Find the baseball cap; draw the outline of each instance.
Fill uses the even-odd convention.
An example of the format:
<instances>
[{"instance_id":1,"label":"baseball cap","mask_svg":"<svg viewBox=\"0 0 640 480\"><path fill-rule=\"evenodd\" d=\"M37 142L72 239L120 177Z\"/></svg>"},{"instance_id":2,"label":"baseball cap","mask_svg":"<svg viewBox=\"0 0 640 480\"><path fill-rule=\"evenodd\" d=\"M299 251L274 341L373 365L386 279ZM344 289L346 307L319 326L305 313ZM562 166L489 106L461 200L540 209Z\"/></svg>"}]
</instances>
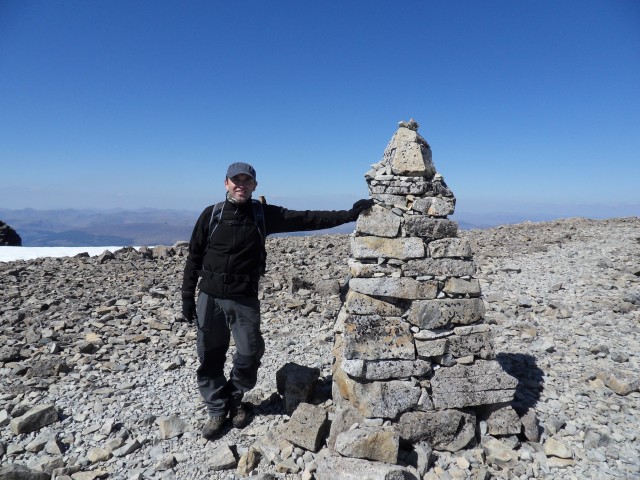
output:
<instances>
[{"instance_id":1,"label":"baseball cap","mask_svg":"<svg viewBox=\"0 0 640 480\"><path fill-rule=\"evenodd\" d=\"M229 165L226 176L228 178L230 178L240 174L245 174L250 176L256 180L256 172L254 168L250 165L246 163L240 162L236 162Z\"/></svg>"}]
</instances>

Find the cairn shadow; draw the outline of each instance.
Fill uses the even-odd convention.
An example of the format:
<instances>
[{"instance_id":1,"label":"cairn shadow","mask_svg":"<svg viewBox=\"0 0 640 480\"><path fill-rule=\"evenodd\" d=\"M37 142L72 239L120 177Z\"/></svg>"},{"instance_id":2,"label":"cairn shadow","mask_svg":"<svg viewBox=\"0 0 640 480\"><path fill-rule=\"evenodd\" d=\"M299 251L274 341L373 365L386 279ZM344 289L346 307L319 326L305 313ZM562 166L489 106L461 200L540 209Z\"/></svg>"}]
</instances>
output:
<instances>
[{"instance_id":1,"label":"cairn shadow","mask_svg":"<svg viewBox=\"0 0 640 480\"><path fill-rule=\"evenodd\" d=\"M511 404L518 414L522 416L530 409L533 409L539 400L544 387L544 374L543 370L539 368L536 362L536 358L531 355L520 353L503 353L497 353L496 359L505 372L517 379L516 389L514 399Z\"/></svg>"}]
</instances>

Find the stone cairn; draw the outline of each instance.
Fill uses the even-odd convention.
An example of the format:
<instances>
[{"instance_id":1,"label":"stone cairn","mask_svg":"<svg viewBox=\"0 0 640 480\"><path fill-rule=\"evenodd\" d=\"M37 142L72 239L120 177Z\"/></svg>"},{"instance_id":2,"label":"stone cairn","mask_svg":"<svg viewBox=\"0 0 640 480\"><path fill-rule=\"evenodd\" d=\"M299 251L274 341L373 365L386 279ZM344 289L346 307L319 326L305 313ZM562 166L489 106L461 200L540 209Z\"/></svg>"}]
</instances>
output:
<instances>
[{"instance_id":1,"label":"stone cairn","mask_svg":"<svg viewBox=\"0 0 640 480\"><path fill-rule=\"evenodd\" d=\"M336 323L333 376L333 399L336 409L327 446L340 454L341 461L364 458L389 464L408 463L416 466L421 475L427 470L432 450L457 451L477 443L480 420L493 416L493 433L509 435L520 432L521 422L509 403L514 397L517 380L505 372L494 356L489 325L484 322L484 306L469 242L457 236L457 223L446 218L454 212L455 197L433 165L430 146L417 132L417 122L402 122L386 148L382 160L364 175L375 205L358 219L355 233L351 238L350 279L346 296ZM399 450L415 457L411 462L399 462Z\"/></svg>"}]
</instances>

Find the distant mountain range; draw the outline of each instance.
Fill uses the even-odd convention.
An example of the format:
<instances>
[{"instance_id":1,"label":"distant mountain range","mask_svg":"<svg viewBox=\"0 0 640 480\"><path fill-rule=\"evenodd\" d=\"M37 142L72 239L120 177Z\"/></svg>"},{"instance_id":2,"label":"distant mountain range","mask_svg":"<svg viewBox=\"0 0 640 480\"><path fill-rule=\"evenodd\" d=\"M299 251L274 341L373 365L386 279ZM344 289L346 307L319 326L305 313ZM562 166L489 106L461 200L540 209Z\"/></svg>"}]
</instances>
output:
<instances>
[{"instance_id":1,"label":"distant mountain range","mask_svg":"<svg viewBox=\"0 0 640 480\"><path fill-rule=\"evenodd\" d=\"M164 210L147 208L132 210L116 209L108 210L69 209L59 210L44 210L26 209L18 210L0 209L0 219L16 230L21 237L23 246L71 247L76 246L118 246L171 245L180 240L189 240L194 225L200 212L181 210ZM450 218L456 221L461 229L484 228L527 221L546 221L560 217L548 214L529 215L525 214L485 214L457 213ZM335 228L311 233L350 233L354 231L354 224L350 223ZM292 233L292 235L306 235L310 232Z\"/></svg>"},{"instance_id":2,"label":"distant mountain range","mask_svg":"<svg viewBox=\"0 0 640 480\"><path fill-rule=\"evenodd\" d=\"M61 210L42 210L28 209L16 210L0 209L0 218L19 234L25 247L43 246L50 247L99 246L128 246L171 245L180 240L189 240L195 223L200 213L195 211L147 209L127 210L122 209L104 210L67 209ZM333 229L320 231L314 233L351 233L354 229L354 224L350 223Z\"/></svg>"},{"instance_id":3,"label":"distant mountain range","mask_svg":"<svg viewBox=\"0 0 640 480\"><path fill-rule=\"evenodd\" d=\"M199 213L188 211L147 209L133 210L78 210L74 209L56 210L36 210L32 209L14 210L0 209L0 218L16 230L21 237L23 246L87 246L172 245L178 240L188 240Z\"/></svg>"}]
</instances>

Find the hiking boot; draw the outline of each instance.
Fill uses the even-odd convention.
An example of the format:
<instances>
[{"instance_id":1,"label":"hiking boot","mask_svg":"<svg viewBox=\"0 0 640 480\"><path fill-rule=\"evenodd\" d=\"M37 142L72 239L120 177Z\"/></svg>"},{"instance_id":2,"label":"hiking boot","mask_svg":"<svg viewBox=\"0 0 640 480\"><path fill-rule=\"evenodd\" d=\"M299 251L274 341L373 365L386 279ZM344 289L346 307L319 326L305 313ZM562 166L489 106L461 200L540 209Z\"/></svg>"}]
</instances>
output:
<instances>
[{"instance_id":1,"label":"hiking boot","mask_svg":"<svg viewBox=\"0 0 640 480\"><path fill-rule=\"evenodd\" d=\"M202 435L205 439L210 440L216 437L216 435L220 432L225 422L226 418L223 414L223 416L210 416L208 420L204 426L202 430Z\"/></svg>"},{"instance_id":2,"label":"hiking boot","mask_svg":"<svg viewBox=\"0 0 640 480\"><path fill-rule=\"evenodd\" d=\"M230 414L231 421L234 428L241 429L245 427L247 423L249 415L249 411L248 407L245 403L241 402L237 402L231 406L229 416Z\"/></svg>"}]
</instances>

